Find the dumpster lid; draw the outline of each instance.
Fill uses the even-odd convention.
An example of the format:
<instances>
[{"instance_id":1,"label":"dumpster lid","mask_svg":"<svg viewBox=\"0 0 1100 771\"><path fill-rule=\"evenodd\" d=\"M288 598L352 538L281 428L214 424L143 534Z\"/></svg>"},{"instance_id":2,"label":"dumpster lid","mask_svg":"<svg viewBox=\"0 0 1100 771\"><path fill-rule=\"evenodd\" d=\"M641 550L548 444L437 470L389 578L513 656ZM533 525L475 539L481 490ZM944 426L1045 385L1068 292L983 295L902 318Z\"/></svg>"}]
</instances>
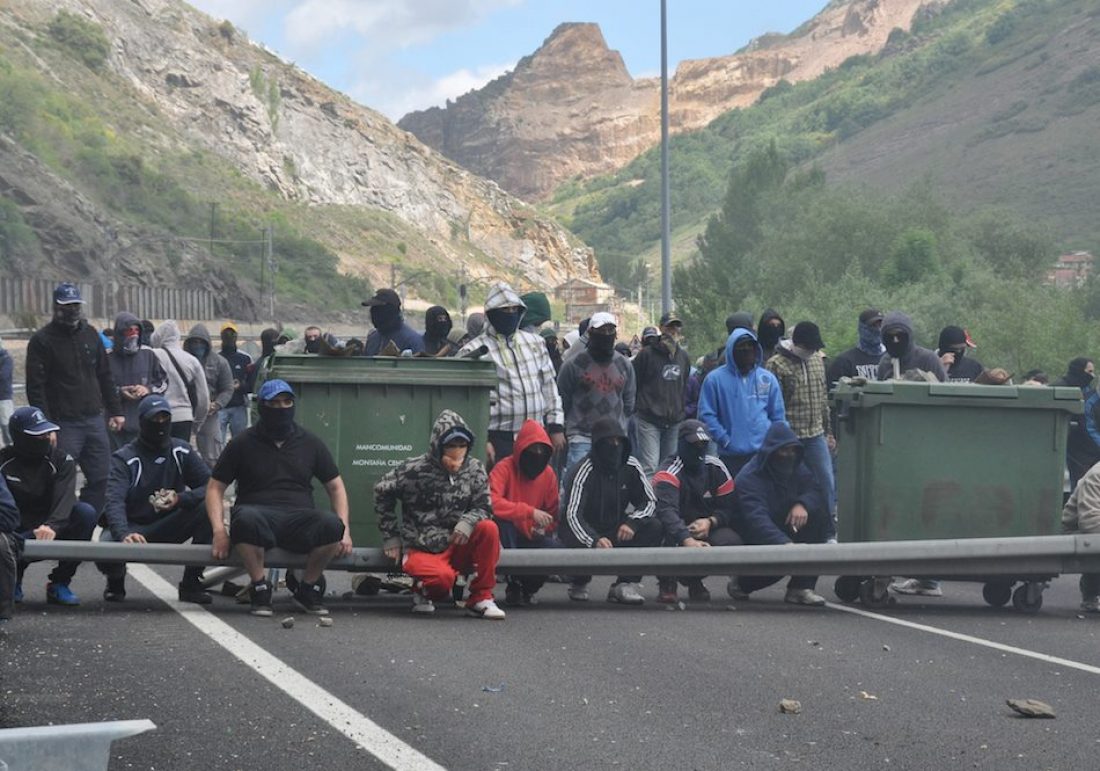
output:
<instances>
[{"instance_id":1,"label":"dumpster lid","mask_svg":"<svg viewBox=\"0 0 1100 771\"><path fill-rule=\"evenodd\" d=\"M905 405L910 404L946 405L953 404L967 404L975 406L995 400L998 407L1019 408L1055 408L1081 413L1081 392L1074 388L1035 386L982 385L970 383L936 383L897 381L890 380L856 385L840 383L834 392L834 398L855 405L874 406L881 404Z\"/></svg>"}]
</instances>

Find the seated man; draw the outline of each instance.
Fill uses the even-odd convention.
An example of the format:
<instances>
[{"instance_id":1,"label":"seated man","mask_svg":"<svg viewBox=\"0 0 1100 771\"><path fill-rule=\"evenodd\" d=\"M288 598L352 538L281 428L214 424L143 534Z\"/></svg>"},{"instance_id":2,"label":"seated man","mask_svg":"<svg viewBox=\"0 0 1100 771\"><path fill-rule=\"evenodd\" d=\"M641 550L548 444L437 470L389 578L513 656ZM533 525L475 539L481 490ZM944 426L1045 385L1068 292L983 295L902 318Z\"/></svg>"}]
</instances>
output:
<instances>
[{"instance_id":1,"label":"seated man","mask_svg":"<svg viewBox=\"0 0 1100 771\"><path fill-rule=\"evenodd\" d=\"M630 455L630 444L619 420L612 418L601 418L592 425L592 450L567 472L564 484L565 495L563 506L566 522L562 537L567 546L586 548L644 547L660 545L664 535L663 529L654 515L656 499L639 461ZM637 585L642 576L619 576L609 589L608 601L636 605L645 602ZM568 591L571 600L587 601L590 576L574 576Z\"/></svg>"},{"instance_id":2,"label":"seated man","mask_svg":"<svg viewBox=\"0 0 1100 771\"><path fill-rule=\"evenodd\" d=\"M333 558L350 554L352 547L346 489L331 454L320 439L294 422L295 396L289 384L279 379L265 381L258 392L258 423L230 441L211 474L206 493L206 506L213 533L212 557L225 560L232 544L240 555L251 580L250 590L251 614L258 616L272 616L272 585L267 581L264 563L265 550L276 547L308 555L302 578L292 596L296 606L313 615L326 615L320 581L324 568ZM315 477L323 483L334 513L318 510L313 503L311 481ZM237 481L237 495L228 532L224 518L224 492L230 483Z\"/></svg>"},{"instance_id":3,"label":"seated man","mask_svg":"<svg viewBox=\"0 0 1100 771\"><path fill-rule=\"evenodd\" d=\"M76 499L77 466L72 457L57 448L58 425L48 421L42 411L35 407L22 407L15 411L9 421L9 428L13 441L12 445L0 450L0 471L19 511L20 522L14 531L18 538L35 540L90 540L98 516L92 506ZM46 592L48 603L75 606L81 603L69 586L80 562L62 560L50 574ZM20 560L14 590L14 600L17 604L23 600L22 578L28 562Z\"/></svg>"},{"instance_id":4,"label":"seated man","mask_svg":"<svg viewBox=\"0 0 1100 771\"><path fill-rule=\"evenodd\" d=\"M489 478L493 515L499 529L501 542L504 548L542 548L561 546L553 534L557 526L559 503L558 480L554 470L548 466L552 453L552 443L545 429L535 420L527 420L518 432L513 454L495 464ZM505 598L506 605L536 605L534 595L545 583L547 576L508 576Z\"/></svg>"},{"instance_id":5,"label":"seated man","mask_svg":"<svg viewBox=\"0 0 1100 771\"><path fill-rule=\"evenodd\" d=\"M831 517L825 496L813 473L803 461L803 450L799 439L786 423L775 423L770 427L756 456L740 471L735 480L738 508L734 521L736 529L746 544L824 543L833 534ZM791 576L784 601L795 604L819 606L824 605L825 599L813 591L817 576ZM734 599L747 600L750 593L777 582L781 577L733 577L727 590Z\"/></svg>"},{"instance_id":6,"label":"seated man","mask_svg":"<svg viewBox=\"0 0 1100 771\"><path fill-rule=\"evenodd\" d=\"M457 576L477 570L469 585L470 597L466 604L468 614L485 619L502 620L506 615L496 604L493 596L496 568L500 551L500 538L497 526L492 520L487 473L481 462L468 454L475 438L460 415L450 410L443 410L434 423L427 453L407 460L384 475L374 488L378 524L383 536L383 552L414 579L414 613L433 613L435 601L451 595ZM401 505L400 519L395 511L398 501Z\"/></svg>"},{"instance_id":7,"label":"seated man","mask_svg":"<svg viewBox=\"0 0 1100 771\"><path fill-rule=\"evenodd\" d=\"M1063 533L1100 533L1100 463L1096 463L1088 470L1077 484L1065 505L1062 516ZM1100 573L1085 573L1080 576L1079 586L1081 597L1081 609L1088 613L1100 613Z\"/></svg>"},{"instance_id":8,"label":"seated man","mask_svg":"<svg viewBox=\"0 0 1100 771\"><path fill-rule=\"evenodd\" d=\"M15 533L20 523L20 516L14 500L2 476L0 476L0 638L6 633L5 626L12 618L14 610L14 596L17 579L17 563L22 543Z\"/></svg>"},{"instance_id":9,"label":"seated man","mask_svg":"<svg viewBox=\"0 0 1100 771\"><path fill-rule=\"evenodd\" d=\"M183 543L189 540L196 544L210 544L211 532L204 501L210 469L188 442L171 437L171 405L162 395L147 395L138 406L138 438L112 453L104 514L108 524L99 537L101 541L116 541L129 544L156 543ZM203 566L187 566L178 589L179 601L208 605L213 600L201 584ZM126 563L98 563L98 568L108 578L103 599L114 603L125 599Z\"/></svg>"},{"instance_id":10,"label":"seated man","mask_svg":"<svg viewBox=\"0 0 1100 771\"><path fill-rule=\"evenodd\" d=\"M741 545L742 540L730 525L735 509L734 483L722 461L706 454L711 438L702 421L689 419L681 423L678 430L678 449L676 454L664 460L654 477L653 484L657 501L656 516L664 527L666 545L697 547ZM701 577L679 578L688 588L690 600L706 602L711 598ZM658 602L673 603L677 601L677 578L660 577Z\"/></svg>"}]
</instances>

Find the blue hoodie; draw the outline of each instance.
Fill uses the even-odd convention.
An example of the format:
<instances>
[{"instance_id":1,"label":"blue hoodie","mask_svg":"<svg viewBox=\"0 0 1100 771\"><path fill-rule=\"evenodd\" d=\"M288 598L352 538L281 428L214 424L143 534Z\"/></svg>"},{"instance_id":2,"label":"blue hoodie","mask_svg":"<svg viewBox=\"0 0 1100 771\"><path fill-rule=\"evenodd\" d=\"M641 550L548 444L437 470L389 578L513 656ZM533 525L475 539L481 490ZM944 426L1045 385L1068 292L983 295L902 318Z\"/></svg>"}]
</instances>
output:
<instances>
[{"instance_id":1,"label":"blue hoodie","mask_svg":"<svg viewBox=\"0 0 1100 771\"><path fill-rule=\"evenodd\" d=\"M763 351L755 335L749 330L738 328L731 333L727 341L724 366L714 370L704 380L698 404L698 416L705 424L716 444L720 455L749 455L760 449L767 431L772 424L786 421L784 404L779 383L774 375L762 367ZM757 350L757 363L750 372L742 376L734 361L733 351L737 342L746 337L753 341Z\"/></svg>"}]
</instances>

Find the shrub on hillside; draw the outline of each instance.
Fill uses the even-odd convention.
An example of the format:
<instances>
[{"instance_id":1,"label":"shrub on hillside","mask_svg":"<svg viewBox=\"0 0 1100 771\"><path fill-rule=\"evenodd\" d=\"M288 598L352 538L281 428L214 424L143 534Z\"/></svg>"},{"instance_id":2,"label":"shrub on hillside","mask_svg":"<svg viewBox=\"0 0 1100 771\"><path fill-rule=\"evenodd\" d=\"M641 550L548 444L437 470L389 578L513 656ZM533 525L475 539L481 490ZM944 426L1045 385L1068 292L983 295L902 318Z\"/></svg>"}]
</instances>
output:
<instances>
[{"instance_id":1,"label":"shrub on hillside","mask_svg":"<svg viewBox=\"0 0 1100 771\"><path fill-rule=\"evenodd\" d=\"M57 13L47 28L50 37L65 50L91 69L96 70L103 69L110 51L110 44L101 26L82 17L63 10Z\"/></svg>"}]
</instances>

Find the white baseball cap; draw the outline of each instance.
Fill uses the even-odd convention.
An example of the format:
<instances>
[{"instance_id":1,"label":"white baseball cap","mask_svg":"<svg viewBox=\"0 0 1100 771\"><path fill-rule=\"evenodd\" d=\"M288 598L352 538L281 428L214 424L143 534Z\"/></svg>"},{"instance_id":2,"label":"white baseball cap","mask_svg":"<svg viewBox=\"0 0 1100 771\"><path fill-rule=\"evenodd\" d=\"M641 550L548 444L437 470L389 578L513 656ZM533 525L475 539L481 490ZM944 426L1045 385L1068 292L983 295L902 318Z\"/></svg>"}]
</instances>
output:
<instances>
[{"instance_id":1,"label":"white baseball cap","mask_svg":"<svg viewBox=\"0 0 1100 771\"><path fill-rule=\"evenodd\" d=\"M597 312L591 318L589 324L589 329L597 329L608 325L617 326L617 322L615 318L611 313L605 312Z\"/></svg>"}]
</instances>

